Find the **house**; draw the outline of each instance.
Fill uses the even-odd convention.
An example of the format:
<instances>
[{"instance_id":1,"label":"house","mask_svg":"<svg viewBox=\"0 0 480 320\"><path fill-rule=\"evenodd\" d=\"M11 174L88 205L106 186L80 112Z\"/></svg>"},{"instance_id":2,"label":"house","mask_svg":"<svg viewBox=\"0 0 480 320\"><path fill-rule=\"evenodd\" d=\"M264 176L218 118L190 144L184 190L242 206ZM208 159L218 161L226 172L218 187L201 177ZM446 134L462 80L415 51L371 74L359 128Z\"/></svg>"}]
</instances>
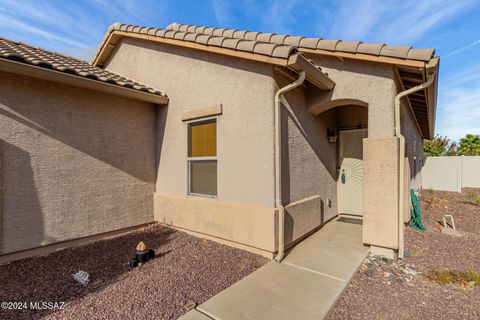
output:
<instances>
[{"instance_id":1,"label":"house","mask_svg":"<svg viewBox=\"0 0 480 320\"><path fill-rule=\"evenodd\" d=\"M33 253L60 245L68 245L134 226L155 221L210 239L280 260L287 249L339 215L363 218L363 241L374 252L390 256L403 254L403 224L409 217L408 189L420 187L423 158L423 139L434 135L439 58L434 56L434 50L313 38L188 25L174 23L163 29L114 24L110 27L90 64L7 40L0 40L0 105L2 177L1 254L10 259L21 251Z\"/></svg>"}]
</instances>

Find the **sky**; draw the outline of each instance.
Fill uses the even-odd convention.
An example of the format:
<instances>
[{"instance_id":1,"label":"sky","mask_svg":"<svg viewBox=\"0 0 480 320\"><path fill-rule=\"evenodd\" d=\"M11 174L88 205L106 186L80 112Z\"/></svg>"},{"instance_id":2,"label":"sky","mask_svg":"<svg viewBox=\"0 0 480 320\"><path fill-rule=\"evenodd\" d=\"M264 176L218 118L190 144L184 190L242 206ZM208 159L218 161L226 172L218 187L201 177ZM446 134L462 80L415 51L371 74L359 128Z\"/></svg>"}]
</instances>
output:
<instances>
[{"instance_id":1,"label":"sky","mask_svg":"<svg viewBox=\"0 0 480 320\"><path fill-rule=\"evenodd\" d=\"M369 43L385 43L389 45L409 45L415 47L436 48L436 55L440 55L439 95L437 109L436 133L454 140L461 138L467 133L480 134L480 0L360 0L296 0L274 1L250 0L188 0L0 0L0 37L15 40L89 61L103 37L109 25L116 22L162 28L173 22L267 32L282 33L348 41L361 41Z\"/></svg>"}]
</instances>

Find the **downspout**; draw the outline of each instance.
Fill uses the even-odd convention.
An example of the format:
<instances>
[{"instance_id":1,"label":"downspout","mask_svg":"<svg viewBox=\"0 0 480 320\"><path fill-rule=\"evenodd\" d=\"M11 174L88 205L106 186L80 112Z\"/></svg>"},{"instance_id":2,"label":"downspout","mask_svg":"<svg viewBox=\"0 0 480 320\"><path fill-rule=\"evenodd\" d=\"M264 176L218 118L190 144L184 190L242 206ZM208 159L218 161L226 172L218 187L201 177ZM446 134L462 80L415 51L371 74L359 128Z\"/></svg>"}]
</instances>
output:
<instances>
[{"instance_id":1,"label":"downspout","mask_svg":"<svg viewBox=\"0 0 480 320\"><path fill-rule=\"evenodd\" d=\"M281 262L284 255L285 244L284 233L285 209L282 203L281 165L281 96L285 93L294 89L302 85L305 79L305 71L299 71L299 76L297 80L282 88L281 88L276 92L274 100L274 108L275 152L275 207L278 211L278 252L275 258L276 262Z\"/></svg>"},{"instance_id":2,"label":"downspout","mask_svg":"<svg viewBox=\"0 0 480 320\"><path fill-rule=\"evenodd\" d=\"M414 87L399 93L395 98L395 102L394 106L395 110L395 136L399 138L399 182L398 186L399 191L398 206L398 259L403 261L404 255L404 232L403 228L404 190L404 175L405 159L404 161L405 153L405 139L401 132L400 112L401 104L400 102L403 97L426 88L432 84L435 77L435 73L432 73L428 78L426 82Z\"/></svg>"}]
</instances>

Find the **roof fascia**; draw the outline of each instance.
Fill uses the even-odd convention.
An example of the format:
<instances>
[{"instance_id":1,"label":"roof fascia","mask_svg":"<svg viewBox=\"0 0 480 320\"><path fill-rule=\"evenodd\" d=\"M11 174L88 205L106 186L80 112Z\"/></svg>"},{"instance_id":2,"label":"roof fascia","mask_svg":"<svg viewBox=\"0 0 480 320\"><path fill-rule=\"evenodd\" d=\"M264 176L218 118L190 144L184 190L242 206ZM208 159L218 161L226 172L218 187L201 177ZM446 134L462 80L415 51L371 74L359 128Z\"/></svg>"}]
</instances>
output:
<instances>
[{"instance_id":1,"label":"roof fascia","mask_svg":"<svg viewBox=\"0 0 480 320\"><path fill-rule=\"evenodd\" d=\"M333 57L350 59L366 61L380 63L390 64L398 66L412 67L419 68L425 68L426 63L422 61L403 59L390 57L378 56L371 55L359 53L353 53L341 52L337 51L333 52L325 50L317 49L299 48L299 51L302 52L312 54L328 56L333 56Z\"/></svg>"},{"instance_id":2,"label":"roof fascia","mask_svg":"<svg viewBox=\"0 0 480 320\"><path fill-rule=\"evenodd\" d=\"M139 39L159 43L210 52L235 57L282 66L287 66L289 60L281 58L270 57L254 53L212 46L186 41L142 34L113 30L100 46L101 49L93 60L93 65L102 66L108 59L111 53L121 37Z\"/></svg>"},{"instance_id":3,"label":"roof fascia","mask_svg":"<svg viewBox=\"0 0 480 320\"><path fill-rule=\"evenodd\" d=\"M429 117L428 119L429 135L428 139L433 139L435 134L435 123L438 89L439 70L440 62L440 57L433 57L428 63L425 69L425 79L433 73L435 74L435 79L434 84L427 88L427 97L428 111Z\"/></svg>"}]
</instances>

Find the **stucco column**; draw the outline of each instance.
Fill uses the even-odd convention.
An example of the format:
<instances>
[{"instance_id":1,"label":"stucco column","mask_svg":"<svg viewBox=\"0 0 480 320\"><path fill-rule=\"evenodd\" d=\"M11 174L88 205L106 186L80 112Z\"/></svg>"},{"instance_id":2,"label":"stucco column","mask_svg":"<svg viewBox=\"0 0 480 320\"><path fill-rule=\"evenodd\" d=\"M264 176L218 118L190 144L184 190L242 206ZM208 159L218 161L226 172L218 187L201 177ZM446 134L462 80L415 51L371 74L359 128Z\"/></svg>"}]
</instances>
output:
<instances>
[{"instance_id":1,"label":"stucco column","mask_svg":"<svg viewBox=\"0 0 480 320\"><path fill-rule=\"evenodd\" d=\"M398 249L398 173L399 169L398 162L399 142L398 137L388 137L370 138L364 139L363 146L364 168L364 209L363 232L363 243L385 250L380 250L374 251L383 253L387 255L393 255L392 249Z\"/></svg>"}]
</instances>

